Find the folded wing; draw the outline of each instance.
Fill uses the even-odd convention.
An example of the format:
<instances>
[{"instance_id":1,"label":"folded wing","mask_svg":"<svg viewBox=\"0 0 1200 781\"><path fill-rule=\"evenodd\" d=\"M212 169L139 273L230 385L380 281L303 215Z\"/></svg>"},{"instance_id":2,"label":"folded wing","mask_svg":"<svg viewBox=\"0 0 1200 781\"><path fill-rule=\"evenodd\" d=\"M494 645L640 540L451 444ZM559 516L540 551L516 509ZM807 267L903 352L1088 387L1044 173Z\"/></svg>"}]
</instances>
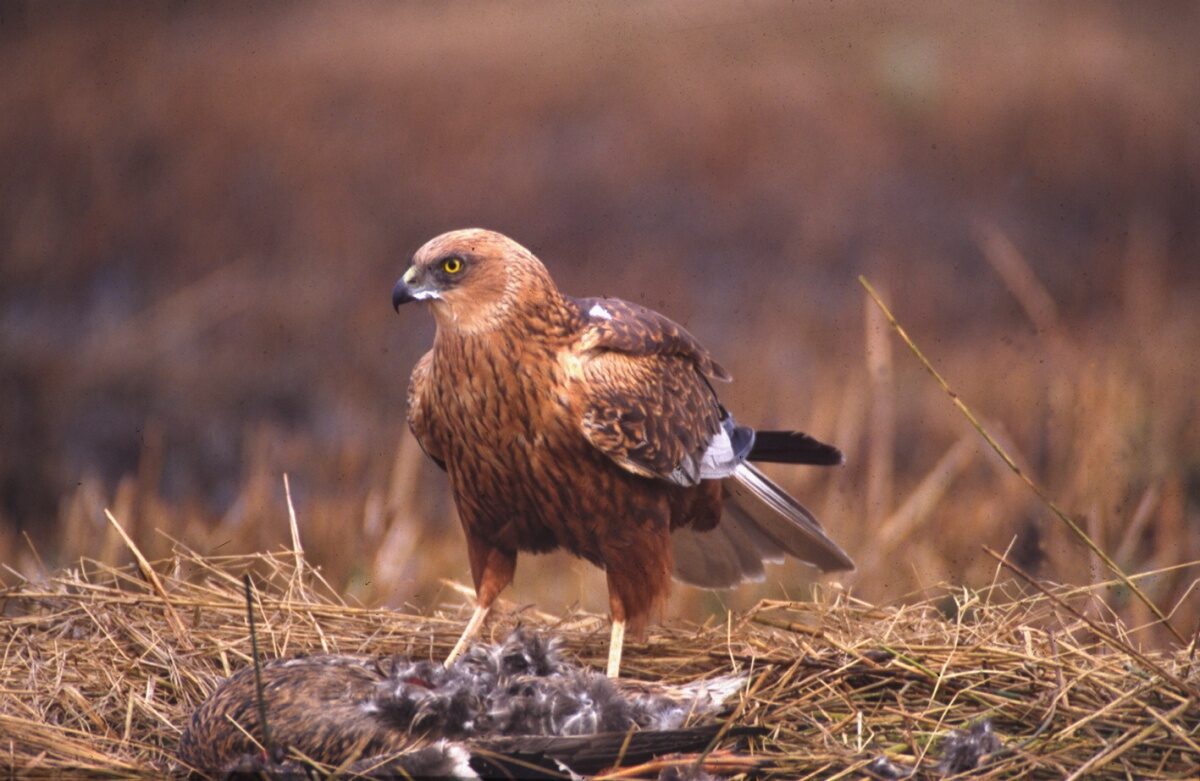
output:
<instances>
[{"instance_id":1,"label":"folded wing","mask_svg":"<svg viewBox=\"0 0 1200 781\"><path fill-rule=\"evenodd\" d=\"M759 431L738 425L719 403L709 381L729 377L688 331L655 312L615 299L582 299L577 302L588 319L579 349L580 381L577 385L583 433L592 444L629 472L689 487L708 480L721 480L723 501L720 523L704 532L685 525L672 529L672 545L676 579L701 587L724 588L765 577L764 564L791 556L825 571L853 569L853 561L826 533L810 512L749 461L828 465L843 463L841 451L801 432Z\"/></svg>"}]
</instances>

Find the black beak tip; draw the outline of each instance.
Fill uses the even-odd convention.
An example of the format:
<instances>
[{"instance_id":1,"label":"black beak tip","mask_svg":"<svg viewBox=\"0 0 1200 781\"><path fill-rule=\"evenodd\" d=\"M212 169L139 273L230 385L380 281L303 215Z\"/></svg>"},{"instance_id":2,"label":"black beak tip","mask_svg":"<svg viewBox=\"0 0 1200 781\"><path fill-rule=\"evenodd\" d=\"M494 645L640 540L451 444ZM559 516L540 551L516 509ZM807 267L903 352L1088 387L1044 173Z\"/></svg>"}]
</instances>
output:
<instances>
[{"instance_id":1,"label":"black beak tip","mask_svg":"<svg viewBox=\"0 0 1200 781\"><path fill-rule=\"evenodd\" d=\"M405 282L402 278L396 284L393 289L392 296L392 301L394 309L398 312L401 305L415 299Z\"/></svg>"}]
</instances>

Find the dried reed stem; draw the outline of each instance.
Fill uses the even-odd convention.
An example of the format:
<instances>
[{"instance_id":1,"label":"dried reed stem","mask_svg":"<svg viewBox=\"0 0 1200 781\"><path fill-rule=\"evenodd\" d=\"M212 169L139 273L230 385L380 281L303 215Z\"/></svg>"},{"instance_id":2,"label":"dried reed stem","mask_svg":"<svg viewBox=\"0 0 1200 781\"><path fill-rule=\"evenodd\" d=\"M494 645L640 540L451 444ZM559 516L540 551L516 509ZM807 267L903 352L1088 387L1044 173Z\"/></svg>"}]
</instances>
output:
<instances>
[{"instance_id":1,"label":"dried reed stem","mask_svg":"<svg viewBox=\"0 0 1200 781\"><path fill-rule=\"evenodd\" d=\"M139 548L128 535L110 511L106 509L105 516L112 526L135 557L140 571L150 584L165 606L167 618L172 628L183 642L187 643L187 632L181 620L156 573Z\"/></svg>"},{"instance_id":2,"label":"dried reed stem","mask_svg":"<svg viewBox=\"0 0 1200 781\"><path fill-rule=\"evenodd\" d=\"M304 553L299 534L297 517L294 506L290 489L289 476L284 472L283 479L285 495L289 518L289 524L296 571L301 577L304 569Z\"/></svg>"}]
</instances>

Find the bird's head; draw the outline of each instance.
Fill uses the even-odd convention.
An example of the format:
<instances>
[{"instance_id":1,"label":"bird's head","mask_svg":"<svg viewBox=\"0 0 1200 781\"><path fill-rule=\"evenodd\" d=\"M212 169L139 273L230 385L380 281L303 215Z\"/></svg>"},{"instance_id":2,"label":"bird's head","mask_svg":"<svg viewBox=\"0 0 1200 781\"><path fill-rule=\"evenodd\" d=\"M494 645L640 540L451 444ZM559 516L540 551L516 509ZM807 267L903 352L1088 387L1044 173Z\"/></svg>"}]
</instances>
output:
<instances>
[{"instance_id":1,"label":"bird's head","mask_svg":"<svg viewBox=\"0 0 1200 781\"><path fill-rule=\"evenodd\" d=\"M445 233L429 241L415 253L411 265L394 287L392 299L395 308L412 301L430 301L439 327L469 332L495 327L523 303L537 303L558 293L544 266L529 250L502 234L484 229L464 229Z\"/></svg>"}]
</instances>

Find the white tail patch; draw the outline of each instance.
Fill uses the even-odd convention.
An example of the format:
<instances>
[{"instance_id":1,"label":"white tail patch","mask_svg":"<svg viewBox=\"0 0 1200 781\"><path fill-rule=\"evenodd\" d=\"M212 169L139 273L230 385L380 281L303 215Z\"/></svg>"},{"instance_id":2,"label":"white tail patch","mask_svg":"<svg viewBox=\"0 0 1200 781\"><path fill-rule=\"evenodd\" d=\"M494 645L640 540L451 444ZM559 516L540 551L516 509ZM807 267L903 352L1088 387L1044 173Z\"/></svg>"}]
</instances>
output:
<instances>
[{"instance_id":1,"label":"white tail patch","mask_svg":"<svg viewBox=\"0 0 1200 781\"><path fill-rule=\"evenodd\" d=\"M732 443L728 432L722 427L713 437L701 459L700 468L700 479L715 479L727 477L733 473L738 465L738 460L732 446Z\"/></svg>"},{"instance_id":2,"label":"white tail patch","mask_svg":"<svg viewBox=\"0 0 1200 781\"><path fill-rule=\"evenodd\" d=\"M613 318L612 314L599 303L595 303L588 312L589 316L600 318L606 320L612 320Z\"/></svg>"}]
</instances>

